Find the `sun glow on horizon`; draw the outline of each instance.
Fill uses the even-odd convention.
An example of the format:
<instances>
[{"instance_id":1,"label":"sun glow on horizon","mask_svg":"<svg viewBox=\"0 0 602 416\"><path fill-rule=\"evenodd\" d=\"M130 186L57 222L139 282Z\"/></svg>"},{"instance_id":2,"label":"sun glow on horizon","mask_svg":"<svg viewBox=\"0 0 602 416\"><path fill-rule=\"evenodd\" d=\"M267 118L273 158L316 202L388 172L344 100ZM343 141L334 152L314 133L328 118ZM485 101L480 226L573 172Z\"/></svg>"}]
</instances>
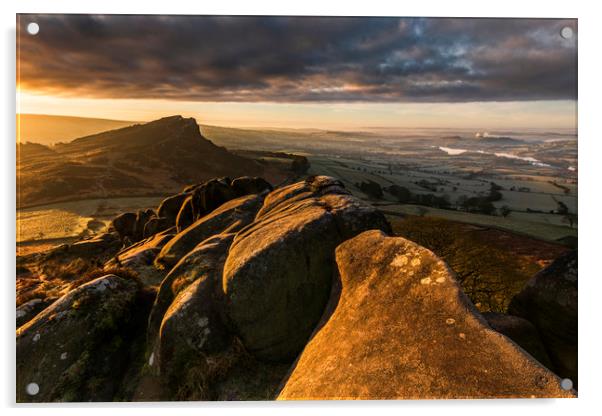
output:
<instances>
[{"instance_id":1,"label":"sun glow on horizon","mask_svg":"<svg viewBox=\"0 0 602 416\"><path fill-rule=\"evenodd\" d=\"M17 87L17 112L25 114L41 114L144 122L175 114L196 118L199 124L233 127L312 128L325 129L354 129L367 127L414 128L480 128L484 129L509 128L537 128L560 129L576 128L576 100L443 103L393 103L359 102L281 103L265 102L203 102L156 99L114 99L48 95L30 91Z\"/></svg>"}]
</instances>

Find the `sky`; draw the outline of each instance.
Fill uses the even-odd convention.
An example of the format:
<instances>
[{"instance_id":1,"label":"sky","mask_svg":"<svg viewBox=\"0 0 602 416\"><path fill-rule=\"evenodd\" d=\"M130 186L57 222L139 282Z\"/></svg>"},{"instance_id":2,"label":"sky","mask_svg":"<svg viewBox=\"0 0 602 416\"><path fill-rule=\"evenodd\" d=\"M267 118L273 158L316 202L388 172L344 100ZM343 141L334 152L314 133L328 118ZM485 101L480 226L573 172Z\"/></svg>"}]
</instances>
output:
<instances>
[{"instance_id":1,"label":"sky","mask_svg":"<svg viewBox=\"0 0 602 416\"><path fill-rule=\"evenodd\" d=\"M311 128L410 127L497 128L576 128L577 82L577 25L575 20L541 19L377 18L321 17L60 15L20 15L17 24L17 112L145 121L175 114L197 118L198 123L228 126ZM33 37L25 29L29 22L38 22L41 31ZM574 31L570 39L561 36L561 29L568 26Z\"/></svg>"}]
</instances>

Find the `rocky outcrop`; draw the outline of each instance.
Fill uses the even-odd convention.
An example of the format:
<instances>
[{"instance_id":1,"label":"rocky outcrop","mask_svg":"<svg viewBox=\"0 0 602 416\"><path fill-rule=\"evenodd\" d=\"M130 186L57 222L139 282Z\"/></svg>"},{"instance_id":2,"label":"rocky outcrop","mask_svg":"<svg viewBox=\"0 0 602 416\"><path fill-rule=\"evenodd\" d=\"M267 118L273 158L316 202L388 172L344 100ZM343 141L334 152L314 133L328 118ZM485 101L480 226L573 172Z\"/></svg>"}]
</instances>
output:
<instances>
[{"instance_id":1,"label":"rocky outcrop","mask_svg":"<svg viewBox=\"0 0 602 416\"><path fill-rule=\"evenodd\" d=\"M142 301L139 282L114 275L107 275L89 282L73 290L55 302L18 330L16 336L17 402L76 401L111 401L119 387L120 377L127 363L129 343L132 334L136 332L146 312Z\"/></svg>"},{"instance_id":2,"label":"rocky outcrop","mask_svg":"<svg viewBox=\"0 0 602 416\"><path fill-rule=\"evenodd\" d=\"M223 265L234 234L223 234L211 237L201 243L193 250L180 260L163 281L160 288L150 315L148 337L152 353L149 359L149 366L156 369L161 376L165 384L171 384L186 371L186 366L202 357L209 356L226 349L232 337L223 322L221 280Z\"/></svg>"},{"instance_id":3,"label":"rocky outcrop","mask_svg":"<svg viewBox=\"0 0 602 416\"><path fill-rule=\"evenodd\" d=\"M192 195L189 195L184 201L181 206L176 218L176 223L177 231L181 232L189 226L194 222L194 215L192 203Z\"/></svg>"},{"instance_id":4,"label":"rocky outcrop","mask_svg":"<svg viewBox=\"0 0 602 416\"><path fill-rule=\"evenodd\" d=\"M507 338L492 330L464 294L448 266L428 250L402 238L386 237L381 231L368 231L341 244L335 252L339 278L334 286L328 307L320 323L292 369L279 395L279 400L362 399L414 399L532 397L572 397L574 392L561 390L560 379Z\"/></svg>"},{"instance_id":5,"label":"rocky outcrop","mask_svg":"<svg viewBox=\"0 0 602 416\"><path fill-rule=\"evenodd\" d=\"M172 229L159 233L139 242L129 246L122 250L113 258L105 264L105 270L117 267L125 267L134 271L143 283L150 286L155 286L159 285L165 276L165 271L158 269L154 266L154 261L164 245L175 236L175 230Z\"/></svg>"},{"instance_id":6,"label":"rocky outcrop","mask_svg":"<svg viewBox=\"0 0 602 416\"><path fill-rule=\"evenodd\" d=\"M341 242L365 230L376 228L389 231L389 225L381 213L351 196L340 182L328 177L312 177L305 181L276 190L266 196L265 201L254 222L237 234L231 248L224 268L223 287L226 296L228 316L234 329L250 352L261 359L276 361L291 360L301 351L324 309L330 291L335 247Z\"/></svg>"},{"instance_id":7,"label":"rocky outcrop","mask_svg":"<svg viewBox=\"0 0 602 416\"><path fill-rule=\"evenodd\" d=\"M231 187L229 178L215 178L204 183L196 187L192 192L192 204L193 220L196 220L211 212L226 202L232 200L238 196Z\"/></svg>"},{"instance_id":8,"label":"rocky outcrop","mask_svg":"<svg viewBox=\"0 0 602 416\"><path fill-rule=\"evenodd\" d=\"M152 209L147 209L145 210L140 210L136 213L130 212L124 213L114 218L112 222L112 227L119 235L122 241L137 242L146 237L144 232L147 222L152 218L157 217Z\"/></svg>"},{"instance_id":9,"label":"rocky outcrop","mask_svg":"<svg viewBox=\"0 0 602 416\"><path fill-rule=\"evenodd\" d=\"M194 181L205 181L215 177L251 175L261 175L265 169L257 161L234 154L204 138L195 119L172 116L146 123L80 138L49 148L28 150L33 146L19 146L20 156L17 166L19 181L18 204L20 208L62 201L76 196L83 199L101 198L109 195L126 197L167 194L171 193Z\"/></svg>"},{"instance_id":10,"label":"rocky outcrop","mask_svg":"<svg viewBox=\"0 0 602 416\"><path fill-rule=\"evenodd\" d=\"M136 222L137 217L135 213L130 212L126 212L115 217L112 221L112 226L122 239L128 237L131 239L135 232Z\"/></svg>"},{"instance_id":11,"label":"rocky outcrop","mask_svg":"<svg viewBox=\"0 0 602 416\"><path fill-rule=\"evenodd\" d=\"M224 262L235 234L219 234L201 242L189 253L180 260L171 270L162 282L156 297L149 319L149 340L154 343L160 329L161 323L166 312L178 294L184 290L198 279L214 279L218 274L220 279Z\"/></svg>"},{"instance_id":12,"label":"rocky outcrop","mask_svg":"<svg viewBox=\"0 0 602 416\"><path fill-rule=\"evenodd\" d=\"M242 195L263 193L265 191L272 191L273 189L270 183L263 179L264 178L256 177L243 176L235 179L231 182L231 187L237 195L242 196Z\"/></svg>"},{"instance_id":13,"label":"rocky outcrop","mask_svg":"<svg viewBox=\"0 0 602 416\"><path fill-rule=\"evenodd\" d=\"M167 229L172 225L168 219L164 217L153 216L148 220L144 226L143 233L143 238L145 239Z\"/></svg>"},{"instance_id":14,"label":"rocky outcrop","mask_svg":"<svg viewBox=\"0 0 602 416\"><path fill-rule=\"evenodd\" d=\"M165 218L169 225L171 226L176 224L176 219L184 202L189 195L190 194L182 192L184 193L177 194L164 199L160 204L157 210L157 217Z\"/></svg>"},{"instance_id":15,"label":"rocky outcrop","mask_svg":"<svg viewBox=\"0 0 602 416\"><path fill-rule=\"evenodd\" d=\"M386 237L391 228L381 212L352 196L340 181L326 176L310 176L304 181L272 190L268 182L255 177L221 178L192 185L173 197L165 199L158 208L123 215L113 220L113 231L18 262L17 291L17 401L186 400L273 399L278 391L280 399L350 399L529 397L571 397L575 392L561 390L558 377L543 367L558 368L547 342L562 349L564 338L542 336L555 328L538 313L561 314L576 308L571 261L556 263L516 297L512 305L518 316L495 314L480 315L463 293L449 268L431 252L403 238Z\"/></svg>"},{"instance_id":16,"label":"rocky outcrop","mask_svg":"<svg viewBox=\"0 0 602 416\"><path fill-rule=\"evenodd\" d=\"M134 233L132 241L136 242L142 240L144 237L144 230L147 223L151 218L155 217L155 212L151 209L144 210L139 210L136 215L136 223L134 229Z\"/></svg>"},{"instance_id":17,"label":"rocky outcrop","mask_svg":"<svg viewBox=\"0 0 602 416\"><path fill-rule=\"evenodd\" d=\"M121 244L118 236L114 233L104 233L89 239L78 241L72 244L64 244L52 249L43 256L48 260L59 260L63 262L69 261L75 259L79 259L88 261L101 262L105 261L119 251Z\"/></svg>"},{"instance_id":18,"label":"rocky outcrop","mask_svg":"<svg viewBox=\"0 0 602 416\"><path fill-rule=\"evenodd\" d=\"M509 313L527 319L537 328L555 370L560 376L570 378L577 386L578 299L578 291L577 266L578 262L577 251L575 250L560 257L549 266L542 270L529 280L523 290L512 299L508 309Z\"/></svg>"},{"instance_id":19,"label":"rocky outcrop","mask_svg":"<svg viewBox=\"0 0 602 416\"><path fill-rule=\"evenodd\" d=\"M207 215L198 220L179 233L165 245L157 257L156 261L157 267L170 268L189 252L198 244L212 235L223 233L235 232L251 222L262 203L263 197L259 195L249 195L228 201Z\"/></svg>"}]
</instances>

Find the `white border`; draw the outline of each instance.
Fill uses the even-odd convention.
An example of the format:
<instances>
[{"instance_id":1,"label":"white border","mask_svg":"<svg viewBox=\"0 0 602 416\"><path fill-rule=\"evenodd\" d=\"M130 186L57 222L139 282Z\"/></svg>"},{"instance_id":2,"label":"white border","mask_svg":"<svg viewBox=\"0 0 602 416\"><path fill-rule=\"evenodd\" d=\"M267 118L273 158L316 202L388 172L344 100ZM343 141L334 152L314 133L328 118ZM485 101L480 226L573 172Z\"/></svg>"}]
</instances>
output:
<instances>
[{"instance_id":1,"label":"white border","mask_svg":"<svg viewBox=\"0 0 602 416\"><path fill-rule=\"evenodd\" d=\"M424 0L407 2L372 0L366 2L310 0L287 2L270 0L236 1L219 0L210 2L169 0L151 3L143 0L129 1L100 0L96 2L68 1L20 0L17 4L8 1L2 2L0 18L3 24L2 61L2 125L4 129L2 144L2 228L2 296L3 300L1 356L3 361L0 392L3 404L11 414L16 411L27 414L41 411L45 414L69 415L119 413L165 416L166 412L197 415L201 412L232 414L261 415L284 411L290 416L341 411L351 415L363 415L367 412L391 414L410 413L432 414L437 413L453 414L504 415L527 412L550 415L589 414L599 412L602 393L597 391L602 371L600 364L600 298L602 294L600 266L596 260L601 257L602 221L602 199L600 161L602 142L599 125L601 92L599 78L602 17L596 10L596 2L554 1L536 2L509 0L492 2L463 0L441 1ZM474 401L255 403L207 403L74 405L22 406L19 410L14 407L14 292L15 180L15 66L15 12L170 14L267 14L346 15L517 17L567 17L579 19L579 184L580 245L579 286L580 299L579 400L508 400Z\"/></svg>"}]
</instances>

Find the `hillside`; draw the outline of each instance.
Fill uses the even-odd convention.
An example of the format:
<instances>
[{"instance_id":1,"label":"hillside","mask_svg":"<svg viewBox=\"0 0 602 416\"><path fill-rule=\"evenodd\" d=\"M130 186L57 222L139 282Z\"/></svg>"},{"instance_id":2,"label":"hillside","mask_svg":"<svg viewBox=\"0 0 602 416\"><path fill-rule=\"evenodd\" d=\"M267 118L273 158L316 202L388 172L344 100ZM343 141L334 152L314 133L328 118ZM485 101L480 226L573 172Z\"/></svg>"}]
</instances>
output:
<instances>
[{"instance_id":1,"label":"hillside","mask_svg":"<svg viewBox=\"0 0 602 416\"><path fill-rule=\"evenodd\" d=\"M255 175L262 173L264 169L254 161L231 153L224 148L217 146L201 135L196 119L173 116L140 125L126 127L76 139L68 143L62 143L49 147L40 144L20 143L17 148L17 176L19 192L17 206L22 207L68 200L104 197L168 194L180 190L182 186L217 176L232 176Z\"/></svg>"},{"instance_id":2,"label":"hillside","mask_svg":"<svg viewBox=\"0 0 602 416\"><path fill-rule=\"evenodd\" d=\"M76 138L99 133L105 131L129 126L136 123L133 121L129 121L65 116L61 116L37 114L17 114L17 122L19 135L18 141L23 143L28 142L38 143L48 145L60 142L67 142Z\"/></svg>"}]
</instances>

